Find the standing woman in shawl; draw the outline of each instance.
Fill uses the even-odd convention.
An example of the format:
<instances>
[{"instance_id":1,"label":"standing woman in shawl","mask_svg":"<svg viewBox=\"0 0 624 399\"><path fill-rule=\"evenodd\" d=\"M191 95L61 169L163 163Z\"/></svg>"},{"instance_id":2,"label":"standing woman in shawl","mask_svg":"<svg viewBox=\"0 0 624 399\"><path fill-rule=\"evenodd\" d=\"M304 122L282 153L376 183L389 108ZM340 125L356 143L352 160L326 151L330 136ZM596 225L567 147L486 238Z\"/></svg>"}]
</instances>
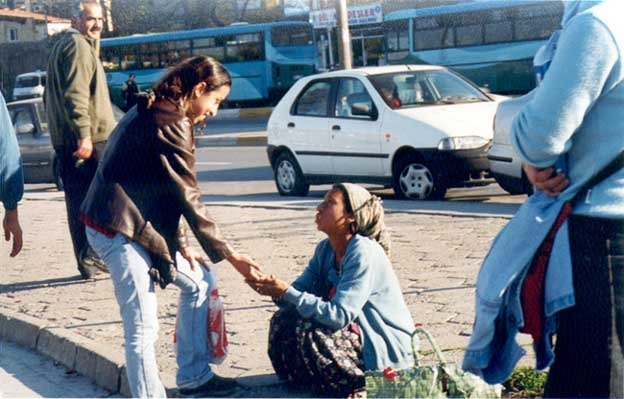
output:
<instances>
[{"instance_id":1,"label":"standing woman in shawl","mask_svg":"<svg viewBox=\"0 0 624 399\"><path fill-rule=\"evenodd\" d=\"M541 84L535 90L532 98L516 116L511 131L511 142L523 161L525 173L538 190L560 202L570 198L624 149L624 26L621 19L624 8L621 1L566 1L561 32L551 64ZM551 366L543 397L624 397L624 169L620 169L593 187L576 202L568 219L569 251L574 292L574 305L558 313L554 362ZM561 164L564 173L555 173Z\"/></svg>"},{"instance_id":2,"label":"standing woman in shawl","mask_svg":"<svg viewBox=\"0 0 624 399\"><path fill-rule=\"evenodd\" d=\"M316 219L317 229L329 235L317 247L305 271L291 285L273 276L267 276L249 284L260 294L275 298L280 307L271 320L269 336L269 355L276 373L293 384L311 386L318 389L325 396L356 396L365 389L364 370L383 370L387 367L404 368L413 365L411 342L414 324L403 297L399 283L387 255L389 247L388 236L384 230L382 202L359 185L343 183L334 185L317 209Z\"/></svg>"}]
</instances>

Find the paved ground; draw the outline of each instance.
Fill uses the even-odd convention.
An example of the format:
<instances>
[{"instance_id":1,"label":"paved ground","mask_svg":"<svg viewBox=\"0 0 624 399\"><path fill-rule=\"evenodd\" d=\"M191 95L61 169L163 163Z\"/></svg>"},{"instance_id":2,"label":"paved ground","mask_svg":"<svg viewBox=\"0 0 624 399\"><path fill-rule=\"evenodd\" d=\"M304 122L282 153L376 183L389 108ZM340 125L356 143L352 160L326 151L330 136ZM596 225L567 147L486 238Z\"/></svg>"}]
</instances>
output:
<instances>
[{"instance_id":1,"label":"paved ground","mask_svg":"<svg viewBox=\"0 0 624 399\"><path fill-rule=\"evenodd\" d=\"M57 358L67 359L68 365L97 379L99 384L113 390L119 387L125 392L124 381L114 375L123 375L122 327L110 280L106 275L89 282L79 279L71 254L71 246L65 221L65 211L62 193L54 192L28 191L20 208L25 238L24 250L17 259L9 259L7 244L0 244L0 336L13 334L14 339ZM386 215L393 239L392 260L413 317L432 331L451 359L459 360L469 337L473 320L473 286L480 263L495 234L507 220L507 216L481 216L470 214L411 213L396 211ZM294 279L304 268L322 234L315 230L313 205L295 209L278 209L251 201L241 204L211 204L209 208L236 249L253 257L268 271L288 280ZM231 353L225 363L215 368L218 374L237 378L251 389L243 395L253 397L283 397L306 396L306 392L292 391L277 382L266 354L268 321L276 309L270 301L255 294L229 264L225 262L218 265L222 296L225 302ZM172 387L175 368L172 339L178 294L173 286L165 290L158 290L160 335L157 347L159 363L165 384ZM25 320L17 333L9 331L17 325L12 316ZM109 370L112 376L108 379L102 370ZM533 358L527 357L523 362L529 365ZM85 356L81 348L89 349Z\"/></svg>"},{"instance_id":2,"label":"paved ground","mask_svg":"<svg viewBox=\"0 0 624 399\"><path fill-rule=\"evenodd\" d=\"M0 340L0 393L0 398L51 398L55 397L72 398L80 398L111 397L109 392L97 386L89 379L80 375L74 370L68 370L46 357L42 356L31 350Z\"/></svg>"}]
</instances>

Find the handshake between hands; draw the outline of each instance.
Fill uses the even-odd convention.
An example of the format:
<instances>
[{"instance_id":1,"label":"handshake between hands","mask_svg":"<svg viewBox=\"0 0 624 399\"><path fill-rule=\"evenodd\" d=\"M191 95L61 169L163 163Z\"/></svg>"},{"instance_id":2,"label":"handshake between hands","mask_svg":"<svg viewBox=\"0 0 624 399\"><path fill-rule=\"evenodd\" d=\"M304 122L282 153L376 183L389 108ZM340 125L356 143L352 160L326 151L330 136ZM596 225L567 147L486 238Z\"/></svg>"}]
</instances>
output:
<instances>
[{"instance_id":1,"label":"handshake between hands","mask_svg":"<svg viewBox=\"0 0 624 399\"><path fill-rule=\"evenodd\" d=\"M250 287L261 295L268 296L274 298L282 298L289 286L290 285L272 274L266 274L259 272L252 278L248 277L244 280Z\"/></svg>"},{"instance_id":2,"label":"handshake between hands","mask_svg":"<svg viewBox=\"0 0 624 399\"><path fill-rule=\"evenodd\" d=\"M278 279L274 274L266 274L262 272L260 267L257 263L247 256L234 252L226 258L229 263L231 263L238 272L245 277L245 282L255 291L262 295L269 296L273 298L281 298L285 293L290 284ZM181 255L188 260L193 270L200 264L207 267L208 262L203 258L202 254L190 247L180 248Z\"/></svg>"},{"instance_id":3,"label":"handshake between hands","mask_svg":"<svg viewBox=\"0 0 624 399\"><path fill-rule=\"evenodd\" d=\"M260 266L255 262L246 256L235 253L226 259L245 277L245 282L255 291L261 295L268 296L274 298L281 298L285 293L289 285L272 274L266 274L262 272Z\"/></svg>"}]
</instances>

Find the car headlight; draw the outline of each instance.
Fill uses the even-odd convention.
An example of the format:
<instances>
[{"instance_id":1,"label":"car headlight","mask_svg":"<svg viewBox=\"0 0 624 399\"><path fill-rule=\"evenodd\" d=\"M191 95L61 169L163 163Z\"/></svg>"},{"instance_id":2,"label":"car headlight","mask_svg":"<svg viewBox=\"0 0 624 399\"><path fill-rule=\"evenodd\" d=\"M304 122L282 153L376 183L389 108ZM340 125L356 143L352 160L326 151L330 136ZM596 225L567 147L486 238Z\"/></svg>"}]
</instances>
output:
<instances>
[{"instance_id":1,"label":"car headlight","mask_svg":"<svg viewBox=\"0 0 624 399\"><path fill-rule=\"evenodd\" d=\"M462 137L448 137L441 140L438 145L438 150L445 151L459 150L474 149L482 147L488 144L489 140L479 136L466 136Z\"/></svg>"}]
</instances>

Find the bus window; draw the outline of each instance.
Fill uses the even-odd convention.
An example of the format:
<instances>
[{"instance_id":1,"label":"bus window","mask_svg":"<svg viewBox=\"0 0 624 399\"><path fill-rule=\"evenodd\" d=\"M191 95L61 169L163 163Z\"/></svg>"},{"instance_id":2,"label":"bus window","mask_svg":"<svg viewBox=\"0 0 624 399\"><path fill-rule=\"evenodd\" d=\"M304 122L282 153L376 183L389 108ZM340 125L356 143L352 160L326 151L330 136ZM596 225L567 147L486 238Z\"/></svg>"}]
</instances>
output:
<instances>
[{"instance_id":1,"label":"bus window","mask_svg":"<svg viewBox=\"0 0 624 399\"><path fill-rule=\"evenodd\" d=\"M190 40L178 40L176 41L169 41L165 42L160 55L161 67L165 67L164 68L173 66L177 64L184 59L190 57L191 53L190 48Z\"/></svg>"},{"instance_id":2,"label":"bus window","mask_svg":"<svg viewBox=\"0 0 624 399\"><path fill-rule=\"evenodd\" d=\"M312 44L312 29L308 26L281 26L272 28L271 31L272 45L276 47L308 45Z\"/></svg>"},{"instance_id":3,"label":"bus window","mask_svg":"<svg viewBox=\"0 0 624 399\"><path fill-rule=\"evenodd\" d=\"M553 31L557 30L561 18L553 16L544 16L531 19L525 19L517 20L515 24L516 35L515 39L519 41L522 40L546 39L551 35Z\"/></svg>"},{"instance_id":4,"label":"bus window","mask_svg":"<svg viewBox=\"0 0 624 399\"><path fill-rule=\"evenodd\" d=\"M473 25L458 26L455 32L456 38L456 46L463 46L478 45L482 44L483 38L482 25L478 24L471 24Z\"/></svg>"},{"instance_id":5,"label":"bus window","mask_svg":"<svg viewBox=\"0 0 624 399\"><path fill-rule=\"evenodd\" d=\"M238 62L260 60L264 60L263 41L263 35L260 33L255 33L251 34L243 34L230 36L226 43L226 51L225 62Z\"/></svg>"},{"instance_id":6,"label":"bus window","mask_svg":"<svg viewBox=\"0 0 624 399\"><path fill-rule=\"evenodd\" d=\"M408 28L410 23L406 20L401 21L389 22L385 24L385 34L388 56L389 61L402 59L408 55L409 47L409 35Z\"/></svg>"},{"instance_id":7,"label":"bus window","mask_svg":"<svg viewBox=\"0 0 624 399\"><path fill-rule=\"evenodd\" d=\"M127 45L119 47L121 55L120 65L122 70L133 69L140 69L141 67L139 63L138 55L139 51L139 45Z\"/></svg>"},{"instance_id":8,"label":"bus window","mask_svg":"<svg viewBox=\"0 0 624 399\"><path fill-rule=\"evenodd\" d=\"M423 50L445 48L454 47L454 39L453 30L445 18L430 17L414 18L414 50Z\"/></svg>"},{"instance_id":9,"label":"bus window","mask_svg":"<svg viewBox=\"0 0 624 399\"><path fill-rule=\"evenodd\" d=\"M202 55L209 56L219 61L223 61L225 57L225 53L224 40L222 37L208 37L204 38L193 39L193 55Z\"/></svg>"},{"instance_id":10,"label":"bus window","mask_svg":"<svg viewBox=\"0 0 624 399\"><path fill-rule=\"evenodd\" d=\"M513 25L511 21L505 21L501 22L488 23L484 25L484 43L509 42L513 41Z\"/></svg>"},{"instance_id":11,"label":"bus window","mask_svg":"<svg viewBox=\"0 0 624 399\"><path fill-rule=\"evenodd\" d=\"M515 40L532 40L548 38L555 30L559 29L561 18L561 11L551 5L550 2L545 2L541 5L528 7L517 8L516 12L515 31Z\"/></svg>"},{"instance_id":12,"label":"bus window","mask_svg":"<svg viewBox=\"0 0 624 399\"><path fill-rule=\"evenodd\" d=\"M159 56L160 50L160 43L148 43L140 45L141 63L141 68L159 68L160 66Z\"/></svg>"},{"instance_id":13,"label":"bus window","mask_svg":"<svg viewBox=\"0 0 624 399\"><path fill-rule=\"evenodd\" d=\"M116 52L116 48L103 48L101 52L101 58L102 64L104 68L107 72L119 70L120 68L119 58Z\"/></svg>"}]
</instances>

